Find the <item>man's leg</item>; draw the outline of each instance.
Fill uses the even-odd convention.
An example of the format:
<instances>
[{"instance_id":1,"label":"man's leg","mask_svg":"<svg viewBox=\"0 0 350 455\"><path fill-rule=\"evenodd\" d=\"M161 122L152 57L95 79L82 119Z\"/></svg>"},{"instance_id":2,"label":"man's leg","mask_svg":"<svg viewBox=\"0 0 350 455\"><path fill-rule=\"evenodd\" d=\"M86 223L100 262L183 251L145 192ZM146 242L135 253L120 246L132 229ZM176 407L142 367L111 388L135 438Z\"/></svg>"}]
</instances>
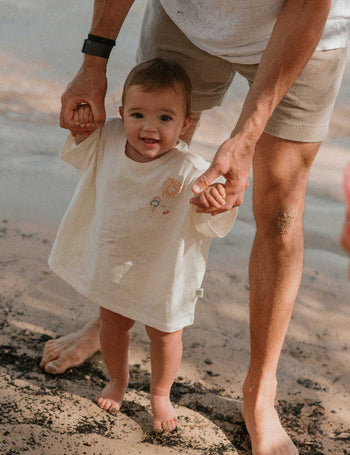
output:
<instances>
[{"instance_id":1,"label":"man's leg","mask_svg":"<svg viewBox=\"0 0 350 455\"><path fill-rule=\"evenodd\" d=\"M303 263L303 230L302 221L306 188L310 167L321 143L299 143L280 139L264 133L257 146L253 166L253 204L257 230L250 258L250 306L251 328L251 358L249 370L243 388L244 405L242 411L251 440L253 455L296 455L298 451L281 426L274 405L277 384L276 379L277 365L295 300L299 288Z\"/></svg>"}]
</instances>

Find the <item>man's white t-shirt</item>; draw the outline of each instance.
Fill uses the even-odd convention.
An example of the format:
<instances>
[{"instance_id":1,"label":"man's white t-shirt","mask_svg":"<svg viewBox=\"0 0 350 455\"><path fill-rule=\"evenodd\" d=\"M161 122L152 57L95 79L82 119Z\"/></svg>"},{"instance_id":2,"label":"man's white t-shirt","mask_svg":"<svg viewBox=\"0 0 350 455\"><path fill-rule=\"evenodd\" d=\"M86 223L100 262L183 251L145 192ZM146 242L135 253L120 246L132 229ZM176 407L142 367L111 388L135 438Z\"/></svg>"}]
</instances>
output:
<instances>
[{"instance_id":1,"label":"man's white t-shirt","mask_svg":"<svg viewBox=\"0 0 350 455\"><path fill-rule=\"evenodd\" d=\"M285 0L152 0L159 1L169 16L190 40L201 49L209 53L234 63L254 64L259 62L268 42L274 25L283 5ZM323 35L316 50L324 50L347 47L350 37L350 7L349 0L333 0Z\"/></svg>"},{"instance_id":2,"label":"man's white t-shirt","mask_svg":"<svg viewBox=\"0 0 350 455\"><path fill-rule=\"evenodd\" d=\"M199 156L188 151L187 145L181 141L177 147L155 160L145 163L134 162L125 155L126 139L123 124L119 118L108 121L102 130L97 130L77 147L70 134L61 151L61 157L80 171L81 177L71 202L59 228L49 259L51 269L81 293L105 308L165 332L175 331L193 323L195 305L201 289L211 237L222 237L229 232L236 216L237 208L216 216L196 213L189 201L192 196L191 185L208 168L209 163Z\"/></svg>"}]
</instances>

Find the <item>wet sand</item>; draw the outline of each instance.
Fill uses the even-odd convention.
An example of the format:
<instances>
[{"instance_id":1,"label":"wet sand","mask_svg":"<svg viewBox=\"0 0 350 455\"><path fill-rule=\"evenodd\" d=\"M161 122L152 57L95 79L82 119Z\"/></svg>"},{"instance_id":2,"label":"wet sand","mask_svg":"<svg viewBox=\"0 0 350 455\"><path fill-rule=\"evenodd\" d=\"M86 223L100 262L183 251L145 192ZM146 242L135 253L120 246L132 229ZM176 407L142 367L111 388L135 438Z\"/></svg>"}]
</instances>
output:
<instances>
[{"instance_id":1,"label":"wet sand","mask_svg":"<svg viewBox=\"0 0 350 455\"><path fill-rule=\"evenodd\" d=\"M82 1L57 3L52 0L42 4L2 1L0 58L3 63L0 70L0 446L0 454L90 455L97 454L233 454L250 455L249 442L240 413L242 401L241 387L249 361L248 267L249 253L255 230L249 189L232 232L224 239L213 242L204 283L205 295L197 307L195 324L184 331L184 356L172 395L179 418L179 428L174 434L162 436L153 434L149 400L150 365L148 340L143 327L137 323L133 331L130 358L131 380L121 412L113 416L99 409L93 400L106 381L106 370L99 352L86 363L59 376L48 375L39 367L44 341L79 328L98 312L96 305L86 300L49 270L47 260L57 227L78 180L73 170L58 159L58 151L67 133L57 127L60 93L79 65L81 42L89 28L91 13ZM343 85L334 112L329 138L324 143L311 171L304 218L305 234L305 262L302 283L282 353L278 375L279 391L276 404L283 423L303 455L350 454L350 337L349 282L347 278L348 256L341 249L338 241L345 211L342 184L343 169L350 158L350 72L348 63ZM246 86L239 78L221 108L205 114L192 148L210 160L217 145L225 138L238 115ZM110 92L107 102L108 112L112 115L118 105L122 79L132 65L144 2L137 1L121 38L120 50L113 55L110 64ZM58 34L64 19L66 37Z\"/></svg>"}]
</instances>

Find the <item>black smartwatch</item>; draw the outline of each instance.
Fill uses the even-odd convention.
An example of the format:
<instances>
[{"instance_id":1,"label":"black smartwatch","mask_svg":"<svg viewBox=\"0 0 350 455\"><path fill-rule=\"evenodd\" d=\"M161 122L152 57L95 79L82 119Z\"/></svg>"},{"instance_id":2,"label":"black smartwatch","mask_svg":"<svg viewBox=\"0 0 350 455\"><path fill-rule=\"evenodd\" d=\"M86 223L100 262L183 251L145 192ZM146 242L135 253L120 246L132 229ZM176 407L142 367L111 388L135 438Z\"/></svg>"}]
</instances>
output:
<instances>
[{"instance_id":1,"label":"black smartwatch","mask_svg":"<svg viewBox=\"0 0 350 455\"><path fill-rule=\"evenodd\" d=\"M84 41L82 49L83 53L103 58L108 59L112 50L116 43L116 41L111 39L105 38L95 35L89 34L87 39Z\"/></svg>"}]
</instances>

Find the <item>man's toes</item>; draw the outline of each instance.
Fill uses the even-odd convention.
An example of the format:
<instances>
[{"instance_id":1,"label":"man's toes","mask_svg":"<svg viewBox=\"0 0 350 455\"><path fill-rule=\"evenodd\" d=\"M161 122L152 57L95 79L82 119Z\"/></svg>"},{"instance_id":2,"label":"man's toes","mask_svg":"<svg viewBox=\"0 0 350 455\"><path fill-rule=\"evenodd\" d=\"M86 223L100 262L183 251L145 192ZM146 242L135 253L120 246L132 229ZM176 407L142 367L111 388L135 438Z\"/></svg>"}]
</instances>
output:
<instances>
[{"instance_id":1,"label":"man's toes","mask_svg":"<svg viewBox=\"0 0 350 455\"><path fill-rule=\"evenodd\" d=\"M56 351L46 351L44 350L41 361L40 366L43 367L49 362L50 362L56 359L59 356L54 352Z\"/></svg>"},{"instance_id":2,"label":"man's toes","mask_svg":"<svg viewBox=\"0 0 350 455\"><path fill-rule=\"evenodd\" d=\"M60 362L59 360L55 361L51 361L45 364L44 368L47 373L54 374L60 374L64 373L67 369L68 368L64 362Z\"/></svg>"}]
</instances>

